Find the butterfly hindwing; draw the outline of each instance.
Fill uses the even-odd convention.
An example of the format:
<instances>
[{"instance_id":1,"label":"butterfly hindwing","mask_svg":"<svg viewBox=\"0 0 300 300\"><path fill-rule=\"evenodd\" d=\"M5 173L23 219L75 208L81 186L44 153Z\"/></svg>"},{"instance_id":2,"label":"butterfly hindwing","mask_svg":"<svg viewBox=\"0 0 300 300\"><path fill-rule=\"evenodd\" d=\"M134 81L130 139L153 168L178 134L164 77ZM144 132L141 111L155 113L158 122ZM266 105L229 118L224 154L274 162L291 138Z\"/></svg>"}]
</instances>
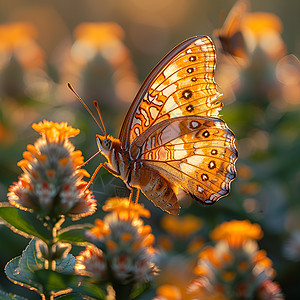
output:
<instances>
[{"instance_id":1,"label":"butterfly hindwing","mask_svg":"<svg viewBox=\"0 0 300 300\"><path fill-rule=\"evenodd\" d=\"M164 180L169 182L170 186L180 188L189 194L195 199L204 204L212 204L217 201L220 197L225 196L229 191L231 181L235 178L235 162L237 158L237 151L234 143L235 139L233 134L222 119L197 116L186 116L166 120L154 126L140 136L132 143L130 151L131 156L138 162L142 162L142 165L153 168Z\"/></svg>"},{"instance_id":2,"label":"butterfly hindwing","mask_svg":"<svg viewBox=\"0 0 300 300\"><path fill-rule=\"evenodd\" d=\"M221 95L217 90L214 80L215 60L215 56L214 45L208 36L201 36L188 39L172 50L153 70L149 75L142 86L127 114L120 135L121 144L124 149L128 149L129 145L142 133L152 126L164 120L182 116L196 115L216 117L223 104L217 100Z\"/></svg>"}]
</instances>

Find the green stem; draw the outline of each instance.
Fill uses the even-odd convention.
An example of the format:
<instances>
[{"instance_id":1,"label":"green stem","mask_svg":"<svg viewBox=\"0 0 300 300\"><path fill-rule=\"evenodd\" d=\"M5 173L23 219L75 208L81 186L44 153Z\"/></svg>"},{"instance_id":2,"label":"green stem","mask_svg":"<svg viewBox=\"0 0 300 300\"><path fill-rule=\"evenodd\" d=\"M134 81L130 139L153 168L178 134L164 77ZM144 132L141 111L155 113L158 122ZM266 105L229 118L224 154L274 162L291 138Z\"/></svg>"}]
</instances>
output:
<instances>
[{"instance_id":1,"label":"green stem","mask_svg":"<svg viewBox=\"0 0 300 300\"><path fill-rule=\"evenodd\" d=\"M56 253L52 251L56 249L53 247L57 242L57 231L61 228L61 224L64 222L64 218L59 218L61 219L53 219L47 220L48 225L50 230L52 234L51 238L48 240L47 244L48 252L48 256L47 260L48 264L47 269L54 271L55 271L56 267L54 263L55 259L55 255ZM54 296L52 295L52 291L44 290L42 296L41 294L42 300L54 300ZM46 265L45 268L46 270Z\"/></svg>"},{"instance_id":2,"label":"green stem","mask_svg":"<svg viewBox=\"0 0 300 300\"><path fill-rule=\"evenodd\" d=\"M65 220L63 216L62 218L58 219L59 220L50 219L49 224L49 226L51 230L52 236L50 240L49 240L47 244L48 248L48 262L49 266L48 267L49 269L55 271L55 265L53 265L53 262L56 260L52 258L55 257L55 253L53 251L53 247L57 242L57 238L56 240L57 235L57 231L60 229L61 225L64 221Z\"/></svg>"},{"instance_id":3,"label":"green stem","mask_svg":"<svg viewBox=\"0 0 300 300\"><path fill-rule=\"evenodd\" d=\"M113 286L115 293L116 300L129 300L130 298L131 293L133 289L134 284L135 283L131 282L127 284L123 284L117 281L115 281L114 283L113 281Z\"/></svg>"},{"instance_id":4,"label":"green stem","mask_svg":"<svg viewBox=\"0 0 300 300\"><path fill-rule=\"evenodd\" d=\"M42 299L43 300L54 300L54 296L53 295L52 296L50 292L50 294L46 293L45 293L41 295Z\"/></svg>"}]
</instances>

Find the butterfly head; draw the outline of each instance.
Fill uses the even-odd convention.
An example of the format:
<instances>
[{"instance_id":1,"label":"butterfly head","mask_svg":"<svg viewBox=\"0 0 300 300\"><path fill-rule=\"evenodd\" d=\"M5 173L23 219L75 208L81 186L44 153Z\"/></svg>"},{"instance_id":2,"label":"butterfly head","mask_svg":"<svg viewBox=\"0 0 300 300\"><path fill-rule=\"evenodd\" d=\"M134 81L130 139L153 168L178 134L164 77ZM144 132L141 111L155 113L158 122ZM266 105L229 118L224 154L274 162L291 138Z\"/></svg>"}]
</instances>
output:
<instances>
[{"instance_id":1,"label":"butterfly head","mask_svg":"<svg viewBox=\"0 0 300 300\"><path fill-rule=\"evenodd\" d=\"M98 148L100 152L106 156L109 156L109 154L112 148L112 144L113 144L112 140L110 136L106 136L98 135L96 136L97 144Z\"/></svg>"}]
</instances>

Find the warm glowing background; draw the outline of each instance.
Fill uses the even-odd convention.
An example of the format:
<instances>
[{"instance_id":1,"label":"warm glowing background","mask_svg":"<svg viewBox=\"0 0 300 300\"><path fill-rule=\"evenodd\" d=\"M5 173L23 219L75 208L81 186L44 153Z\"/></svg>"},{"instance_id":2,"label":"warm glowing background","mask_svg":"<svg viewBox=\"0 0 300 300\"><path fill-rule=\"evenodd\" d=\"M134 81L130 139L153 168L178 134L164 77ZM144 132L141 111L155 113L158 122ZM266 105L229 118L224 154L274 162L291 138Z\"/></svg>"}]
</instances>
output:
<instances>
[{"instance_id":1,"label":"warm glowing background","mask_svg":"<svg viewBox=\"0 0 300 300\"><path fill-rule=\"evenodd\" d=\"M5 201L8 187L21 172L16 163L21 157L26 145L35 141L37 137L30 124L46 119L59 122L64 121L81 130L80 136L74 139L74 143L87 159L96 152L95 133L99 131L91 118L67 87L65 82L71 82L73 86L89 105L96 99L100 104L107 130L116 137L128 107L141 83L153 67L173 46L193 35L211 35L221 26L235 1L231 0L154 0L150 1L140 0L105 1L101 0L54 0L50 1L40 0L0 0L0 191L1 201ZM241 30L245 37L249 53L248 61L239 65L236 60L225 56L219 51L216 81L225 95L222 117L236 134L240 157L237 163L238 179L233 182L231 194L212 207L204 207L186 202L182 213L193 213L202 218L204 226L203 237L221 221L233 219L248 219L261 225L264 233L261 245L273 261L277 274L276 278L288 300L298 295L300 253L295 257L284 250L292 234L300 234L300 206L299 202L300 186L300 62L300 41L299 0L252 0L250 12L267 12L275 15L256 13L245 16ZM0 225L0 256L1 270L7 261L20 253L27 241ZM113 178L102 169L93 186L98 203L103 203L108 195L125 196L127 192L119 179ZM143 198L142 202L152 211L154 232L160 233L159 221L163 213ZM8 290L12 286L1 271L0 286ZM91 174L99 161L98 157L87 166Z\"/></svg>"}]
</instances>

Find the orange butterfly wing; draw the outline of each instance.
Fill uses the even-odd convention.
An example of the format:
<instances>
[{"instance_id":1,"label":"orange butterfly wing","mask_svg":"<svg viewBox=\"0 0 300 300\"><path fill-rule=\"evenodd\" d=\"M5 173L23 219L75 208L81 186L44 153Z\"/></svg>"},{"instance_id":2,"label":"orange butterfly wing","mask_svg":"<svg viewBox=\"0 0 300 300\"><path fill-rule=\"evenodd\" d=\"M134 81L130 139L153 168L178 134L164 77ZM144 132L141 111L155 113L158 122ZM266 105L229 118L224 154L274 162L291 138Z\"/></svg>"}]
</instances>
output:
<instances>
[{"instance_id":1,"label":"orange butterfly wing","mask_svg":"<svg viewBox=\"0 0 300 300\"><path fill-rule=\"evenodd\" d=\"M217 90L214 80L215 60L216 62L214 46L210 38L206 36L197 36L189 39L183 42L176 47L160 61L148 76L140 89L129 110L124 121L120 134L120 139L123 150L127 150L132 142L142 133L152 126L167 119L187 115L196 115L217 117L219 111L223 104L217 100L221 95Z\"/></svg>"},{"instance_id":2,"label":"orange butterfly wing","mask_svg":"<svg viewBox=\"0 0 300 300\"><path fill-rule=\"evenodd\" d=\"M192 197L203 204L212 204L222 197L228 194L231 181L236 177L235 166L235 162L237 158L237 151L234 144L235 139L234 134L230 131L225 123L222 119L197 116L185 116L163 121L154 126L135 139L130 148L130 155L137 162L142 161L145 168L150 167L160 172L158 173L175 187L181 188ZM165 203L161 200L151 199L157 205L167 211L172 212L174 207L178 203ZM141 188L143 192L143 186Z\"/></svg>"},{"instance_id":3,"label":"orange butterfly wing","mask_svg":"<svg viewBox=\"0 0 300 300\"><path fill-rule=\"evenodd\" d=\"M234 143L234 136L223 121L217 118L223 104L219 100L220 94L217 90L214 80L215 62L215 48L209 37L205 36L191 38L181 43L165 56L147 77L132 104L125 118L120 134L121 149L130 163L129 171L126 180L133 187L139 188L154 204L171 213L178 214L179 208L177 197L180 188L197 200L205 204L211 204L229 192L230 184L235 177L235 169L234 164L237 157L237 153Z\"/></svg>"}]
</instances>

